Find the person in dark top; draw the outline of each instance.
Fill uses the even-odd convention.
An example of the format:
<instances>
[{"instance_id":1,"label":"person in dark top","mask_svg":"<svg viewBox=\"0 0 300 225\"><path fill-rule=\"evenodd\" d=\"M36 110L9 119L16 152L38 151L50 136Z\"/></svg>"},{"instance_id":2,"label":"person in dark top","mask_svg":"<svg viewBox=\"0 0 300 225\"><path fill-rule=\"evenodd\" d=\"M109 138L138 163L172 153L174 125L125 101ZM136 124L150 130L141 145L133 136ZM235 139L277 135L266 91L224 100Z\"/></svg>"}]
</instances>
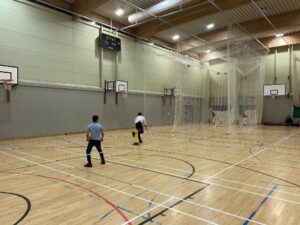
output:
<instances>
[{"instance_id":1,"label":"person in dark top","mask_svg":"<svg viewBox=\"0 0 300 225\"><path fill-rule=\"evenodd\" d=\"M290 115L288 115L286 116L285 125L288 126L292 126L293 124L293 120Z\"/></svg>"}]
</instances>

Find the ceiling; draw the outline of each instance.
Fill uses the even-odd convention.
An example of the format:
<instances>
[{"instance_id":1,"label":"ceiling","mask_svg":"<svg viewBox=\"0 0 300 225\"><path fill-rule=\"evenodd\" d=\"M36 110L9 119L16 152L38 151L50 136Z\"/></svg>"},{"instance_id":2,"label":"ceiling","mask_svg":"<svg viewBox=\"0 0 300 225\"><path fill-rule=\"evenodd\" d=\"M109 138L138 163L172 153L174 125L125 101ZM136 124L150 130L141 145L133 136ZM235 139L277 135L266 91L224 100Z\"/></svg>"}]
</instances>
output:
<instances>
[{"instance_id":1,"label":"ceiling","mask_svg":"<svg viewBox=\"0 0 300 225\"><path fill-rule=\"evenodd\" d=\"M220 48L224 48L230 42L236 41L247 38L252 40L262 49L267 49L280 46L296 44L300 43L300 0L39 0L75 13L74 19L79 19L83 16L100 23L112 26L130 34L173 49L184 54L191 55L202 60L207 59L213 59L206 50L216 51ZM128 16L135 13L144 14L142 18L136 17L131 24L128 20ZM115 13L118 8L124 11L122 16L117 16ZM213 23L214 25L213 29L208 29L207 25ZM176 34L181 37L177 40L171 38ZM283 37L274 37L279 33L284 33ZM168 7L164 5L170 3Z\"/></svg>"}]
</instances>

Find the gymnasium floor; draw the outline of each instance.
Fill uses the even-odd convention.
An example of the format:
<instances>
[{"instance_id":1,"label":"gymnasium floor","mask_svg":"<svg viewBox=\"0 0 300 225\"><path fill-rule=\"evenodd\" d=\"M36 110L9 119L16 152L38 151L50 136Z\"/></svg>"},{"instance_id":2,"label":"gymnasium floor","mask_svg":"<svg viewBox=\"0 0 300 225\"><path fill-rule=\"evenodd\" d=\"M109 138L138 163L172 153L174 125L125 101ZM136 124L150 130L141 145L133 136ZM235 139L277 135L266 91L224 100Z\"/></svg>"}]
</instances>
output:
<instances>
[{"instance_id":1,"label":"gymnasium floor","mask_svg":"<svg viewBox=\"0 0 300 225\"><path fill-rule=\"evenodd\" d=\"M135 147L129 130L106 131L103 146L107 164L103 165L99 164L97 151L93 148L93 168L84 168L86 143L84 134L78 134L8 140L0 140L0 224L35 224L40 225L75 224L86 225L103 224L107 225L136 224L170 225L219 224L231 225L270 224L295 225L300 224L300 128L288 127L265 126L249 128L231 128L229 131L221 127L202 126L198 127L177 127L178 134L170 134L171 127L160 127L150 128L144 135L144 144Z\"/></svg>"}]
</instances>

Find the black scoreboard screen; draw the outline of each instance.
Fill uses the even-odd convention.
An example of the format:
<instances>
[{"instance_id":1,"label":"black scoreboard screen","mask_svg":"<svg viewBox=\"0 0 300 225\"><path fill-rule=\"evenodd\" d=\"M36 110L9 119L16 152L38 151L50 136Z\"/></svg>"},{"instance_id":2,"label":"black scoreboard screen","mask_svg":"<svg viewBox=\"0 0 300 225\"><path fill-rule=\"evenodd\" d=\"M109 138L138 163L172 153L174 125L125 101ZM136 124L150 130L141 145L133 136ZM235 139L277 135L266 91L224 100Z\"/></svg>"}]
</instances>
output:
<instances>
[{"instance_id":1,"label":"black scoreboard screen","mask_svg":"<svg viewBox=\"0 0 300 225\"><path fill-rule=\"evenodd\" d=\"M121 40L118 38L102 33L100 37L100 44L103 48L110 49L116 51L121 51Z\"/></svg>"}]
</instances>

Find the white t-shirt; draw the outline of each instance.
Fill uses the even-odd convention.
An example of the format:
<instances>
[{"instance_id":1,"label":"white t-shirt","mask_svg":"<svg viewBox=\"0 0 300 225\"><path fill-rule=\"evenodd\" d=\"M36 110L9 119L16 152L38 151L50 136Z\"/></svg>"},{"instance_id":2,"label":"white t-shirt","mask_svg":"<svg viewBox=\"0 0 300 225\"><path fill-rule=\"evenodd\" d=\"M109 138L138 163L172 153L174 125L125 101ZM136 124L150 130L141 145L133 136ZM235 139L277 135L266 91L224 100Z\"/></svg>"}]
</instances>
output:
<instances>
[{"instance_id":1,"label":"white t-shirt","mask_svg":"<svg viewBox=\"0 0 300 225\"><path fill-rule=\"evenodd\" d=\"M137 116L135 119L135 123L136 125L139 121L140 122L145 125L146 125L146 121L144 117L140 115L141 116Z\"/></svg>"}]
</instances>

